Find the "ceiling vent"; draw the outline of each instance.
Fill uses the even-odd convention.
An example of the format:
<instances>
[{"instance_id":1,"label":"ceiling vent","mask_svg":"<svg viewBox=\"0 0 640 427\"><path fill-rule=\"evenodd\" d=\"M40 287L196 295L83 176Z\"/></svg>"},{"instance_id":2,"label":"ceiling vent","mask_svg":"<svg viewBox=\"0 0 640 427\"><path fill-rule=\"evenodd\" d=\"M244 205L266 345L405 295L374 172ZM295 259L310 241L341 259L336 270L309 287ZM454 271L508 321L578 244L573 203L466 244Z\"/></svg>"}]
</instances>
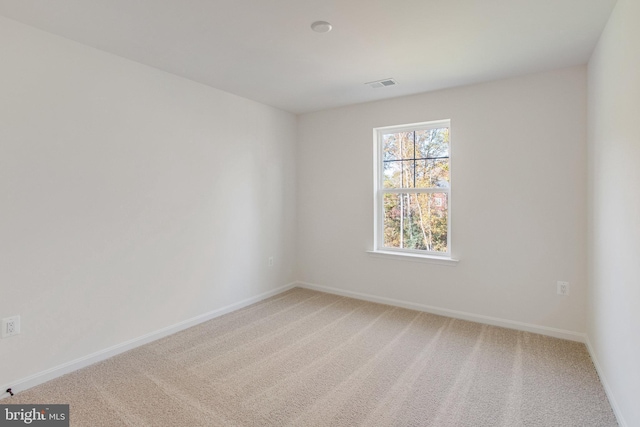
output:
<instances>
[{"instance_id":1,"label":"ceiling vent","mask_svg":"<svg viewBox=\"0 0 640 427\"><path fill-rule=\"evenodd\" d=\"M394 79L390 78L381 80L365 83L367 85L373 88L378 88L382 87L393 86L398 84Z\"/></svg>"}]
</instances>

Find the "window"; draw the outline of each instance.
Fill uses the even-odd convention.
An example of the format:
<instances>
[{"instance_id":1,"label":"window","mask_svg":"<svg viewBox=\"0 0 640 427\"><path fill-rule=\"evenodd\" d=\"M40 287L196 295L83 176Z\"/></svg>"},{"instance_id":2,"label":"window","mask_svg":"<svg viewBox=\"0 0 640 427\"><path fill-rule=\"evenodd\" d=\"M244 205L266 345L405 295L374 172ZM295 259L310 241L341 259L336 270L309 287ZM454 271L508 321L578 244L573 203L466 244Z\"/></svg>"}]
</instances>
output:
<instances>
[{"instance_id":1,"label":"window","mask_svg":"<svg viewBox=\"0 0 640 427\"><path fill-rule=\"evenodd\" d=\"M451 189L450 168L450 120L438 121L374 129L375 143L375 251L385 251L432 256L450 257L450 193Z\"/></svg>"}]
</instances>

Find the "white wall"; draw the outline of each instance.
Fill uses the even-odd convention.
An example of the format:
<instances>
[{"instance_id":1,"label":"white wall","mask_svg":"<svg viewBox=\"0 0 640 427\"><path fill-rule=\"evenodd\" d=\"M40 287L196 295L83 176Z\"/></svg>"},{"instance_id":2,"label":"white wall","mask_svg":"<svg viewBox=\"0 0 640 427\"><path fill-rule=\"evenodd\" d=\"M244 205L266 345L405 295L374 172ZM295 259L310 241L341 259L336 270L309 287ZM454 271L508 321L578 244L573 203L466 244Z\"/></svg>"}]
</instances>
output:
<instances>
[{"instance_id":1,"label":"white wall","mask_svg":"<svg viewBox=\"0 0 640 427\"><path fill-rule=\"evenodd\" d=\"M636 0L619 0L589 64L589 249L589 271L588 336L603 382L608 386L610 397L621 419L629 426L640 426L640 297L640 25L640 3Z\"/></svg>"},{"instance_id":2,"label":"white wall","mask_svg":"<svg viewBox=\"0 0 640 427\"><path fill-rule=\"evenodd\" d=\"M295 186L296 116L232 95L0 18L0 271L0 317L22 315L22 335L0 341L0 384L7 384L89 354L282 286L294 280ZM268 268L268 255L275 256L275 268Z\"/></svg>"},{"instance_id":3,"label":"white wall","mask_svg":"<svg viewBox=\"0 0 640 427\"><path fill-rule=\"evenodd\" d=\"M306 114L299 118L298 177L298 277L303 281L318 285L452 310L580 333L585 332L586 269L586 67L582 66L542 74ZM461 260L456 267L375 258L366 253L373 245L373 161L372 128L451 118L453 155L452 162L453 256ZM556 295L556 280L568 280L571 284L571 296L563 297Z\"/></svg>"}]
</instances>

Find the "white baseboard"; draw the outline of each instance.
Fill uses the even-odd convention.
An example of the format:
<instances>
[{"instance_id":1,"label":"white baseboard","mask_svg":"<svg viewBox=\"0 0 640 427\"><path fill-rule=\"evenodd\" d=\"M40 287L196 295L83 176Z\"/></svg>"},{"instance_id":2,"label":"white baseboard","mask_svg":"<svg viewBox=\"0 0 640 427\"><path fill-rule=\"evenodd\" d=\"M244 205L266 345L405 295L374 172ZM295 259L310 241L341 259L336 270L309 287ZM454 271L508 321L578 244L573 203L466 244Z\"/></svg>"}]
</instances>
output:
<instances>
[{"instance_id":1,"label":"white baseboard","mask_svg":"<svg viewBox=\"0 0 640 427\"><path fill-rule=\"evenodd\" d=\"M183 330L204 322L250 305L298 286L297 283L291 283L275 289L238 302L186 320L139 337L110 347L63 364L10 383L0 386L0 400L10 396L5 390L11 388L13 393L17 393L98 362L135 348Z\"/></svg>"},{"instance_id":2,"label":"white baseboard","mask_svg":"<svg viewBox=\"0 0 640 427\"><path fill-rule=\"evenodd\" d=\"M594 349L590 341L588 334L585 334L585 343L606 394L613 411L617 419L618 423L620 427L626 427L629 425L624 418L616 401L613 395L612 391L601 367Z\"/></svg>"},{"instance_id":3,"label":"white baseboard","mask_svg":"<svg viewBox=\"0 0 640 427\"><path fill-rule=\"evenodd\" d=\"M442 308L421 304L356 292L304 282L297 282L297 286L313 290L379 303L396 306L469 321L518 330L584 343L586 335L582 333L538 325L504 319Z\"/></svg>"}]
</instances>

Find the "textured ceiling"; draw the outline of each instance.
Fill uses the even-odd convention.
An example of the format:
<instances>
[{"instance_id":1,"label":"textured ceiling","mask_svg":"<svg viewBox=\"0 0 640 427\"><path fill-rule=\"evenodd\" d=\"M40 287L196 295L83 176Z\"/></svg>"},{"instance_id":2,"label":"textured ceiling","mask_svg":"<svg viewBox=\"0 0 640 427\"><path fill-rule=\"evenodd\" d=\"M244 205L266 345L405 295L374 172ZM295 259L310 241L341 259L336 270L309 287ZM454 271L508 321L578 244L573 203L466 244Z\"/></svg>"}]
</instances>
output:
<instances>
[{"instance_id":1,"label":"textured ceiling","mask_svg":"<svg viewBox=\"0 0 640 427\"><path fill-rule=\"evenodd\" d=\"M248 98L295 113L301 113L349 104L423 92L586 63L615 4L615 0L137 0L0 0L0 14L55 34ZM310 24L318 19L333 23L333 32L321 34L310 31ZM399 82L397 86L373 89L363 83L393 77Z\"/></svg>"}]
</instances>

